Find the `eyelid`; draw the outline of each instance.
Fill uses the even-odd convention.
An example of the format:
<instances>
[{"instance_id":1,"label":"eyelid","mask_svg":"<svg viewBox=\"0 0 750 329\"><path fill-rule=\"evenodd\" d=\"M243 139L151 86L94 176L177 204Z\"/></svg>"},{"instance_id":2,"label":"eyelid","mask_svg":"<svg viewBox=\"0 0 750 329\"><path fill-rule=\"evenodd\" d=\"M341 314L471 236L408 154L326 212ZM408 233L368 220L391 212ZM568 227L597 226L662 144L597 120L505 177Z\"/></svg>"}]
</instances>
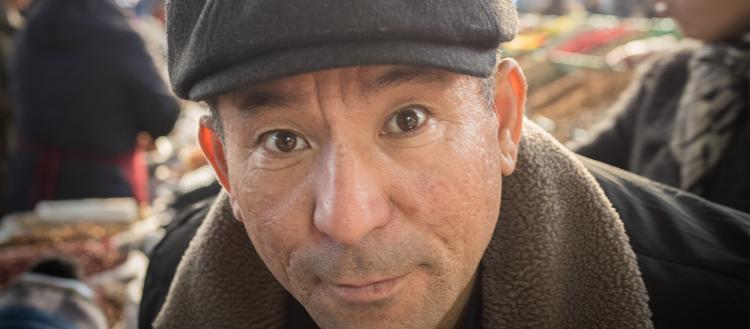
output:
<instances>
[{"instance_id":1,"label":"eyelid","mask_svg":"<svg viewBox=\"0 0 750 329\"><path fill-rule=\"evenodd\" d=\"M269 130L260 134L257 139L256 145L258 145L263 149L274 154L275 156L280 157L284 157L311 147L310 143L306 137L302 134L294 130L290 129L272 129L274 130ZM295 149L289 152L285 152L278 150L272 150L267 147L266 144L273 136L273 134L282 133L280 132L285 132L293 134L297 137L297 143L303 143L305 147L298 149L295 145Z\"/></svg>"},{"instance_id":2,"label":"eyelid","mask_svg":"<svg viewBox=\"0 0 750 329\"><path fill-rule=\"evenodd\" d=\"M270 125L270 124L263 128L256 129L253 134L256 145L262 142L264 138L272 133L277 132L288 132L296 135L303 138L309 142L306 136L306 134L299 129L295 128L289 127L289 125ZM273 126L277 126L274 128L269 128Z\"/></svg>"},{"instance_id":3,"label":"eyelid","mask_svg":"<svg viewBox=\"0 0 750 329\"><path fill-rule=\"evenodd\" d=\"M427 125L427 121L431 119L432 115L432 112L429 107L424 105L418 104L407 104L397 108L396 110L392 112L387 116L380 133L381 136L386 136L398 138L411 136L417 134ZM391 122L391 121L395 119L398 114L405 110L411 108L415 108L419 110L423 113L425 118L423 122L414 129L410 131L391 133L393 132L387 132L386 129Z\"/></svg>"}]
</instances>

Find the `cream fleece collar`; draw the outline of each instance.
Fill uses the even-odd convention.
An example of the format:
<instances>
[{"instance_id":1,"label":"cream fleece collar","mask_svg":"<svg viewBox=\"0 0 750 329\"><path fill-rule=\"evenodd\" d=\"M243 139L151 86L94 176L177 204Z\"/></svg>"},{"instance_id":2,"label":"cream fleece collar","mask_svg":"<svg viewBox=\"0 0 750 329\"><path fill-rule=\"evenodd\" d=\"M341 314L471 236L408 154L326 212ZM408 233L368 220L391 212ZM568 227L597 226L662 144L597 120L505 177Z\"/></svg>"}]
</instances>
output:
<instances>
[{"instance_id":1,"label":"cream fleece collar","mask_svg":"<svg viewBox=\"0 0 750 329\"><path fill-rule=\"evenodd\" d=\"M504 179L501 214L492 239L482 261L482 328L652 328L647 293L621 221L595 180L573 155L546 133L527 121L520 148L516 173ZM254 250L241 224L234 219L226 195L221 194L182 259L166 301L155 323L156 328L283 328L285 292L270 273Z\"/></svg>"}]
</instances>

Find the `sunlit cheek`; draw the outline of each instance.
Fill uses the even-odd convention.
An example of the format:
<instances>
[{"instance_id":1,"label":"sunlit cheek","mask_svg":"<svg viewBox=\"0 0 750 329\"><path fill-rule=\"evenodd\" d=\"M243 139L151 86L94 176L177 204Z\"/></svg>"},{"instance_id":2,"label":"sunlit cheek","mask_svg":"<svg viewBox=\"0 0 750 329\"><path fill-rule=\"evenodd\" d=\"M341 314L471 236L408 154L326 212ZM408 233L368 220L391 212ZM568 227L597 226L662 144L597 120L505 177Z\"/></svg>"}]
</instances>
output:
<instances>
[{"instance_id":1,"label":"sunlit cheek","mask_svg":"<svg viewBox=\"0 0 750 329\"><path fill-rule=\"evenodd\" d=\"M489 239L499 212L500 188L500 176L497 151L492 149L498 142L492 143L491 132L479 130L480 127L472 127L459 132L449 143L441 143L430 151L431 161L425 161L423 173L414 180L423 182L415 185L423 187L419 194L426 197L418 202L433 215L426 217L434 219L427 225L448 244L456 259L471 267L481 256L481 252Z\"/></svg>"},{"instance_id":2,"label":"sunlit cheek","mask_svg":"<svg viewBox=\"0 0 750 329\"><path fill-rule=\"evenodd\" d=\"M305 165L306 156L303 152L279 159L273 159L263 154L263 150L256 148L251 149L237 147L231 152L227 152L227 158L230 184L237 193L247 195L257 195L260 191L264 197L263 202L269 202L274 203L300 186L300 181L304 180L307 173Z\"/></svg>"}]
</instances>

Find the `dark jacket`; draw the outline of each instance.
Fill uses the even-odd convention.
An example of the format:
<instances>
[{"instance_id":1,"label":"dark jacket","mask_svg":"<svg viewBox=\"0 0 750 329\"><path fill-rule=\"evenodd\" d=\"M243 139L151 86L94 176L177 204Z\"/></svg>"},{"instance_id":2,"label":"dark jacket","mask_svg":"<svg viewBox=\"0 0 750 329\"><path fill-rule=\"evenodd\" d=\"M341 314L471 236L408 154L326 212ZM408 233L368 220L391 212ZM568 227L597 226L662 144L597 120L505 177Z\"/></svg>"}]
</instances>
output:
<instances>
[{"instance_id":1,"label":"dark jacket","mask_svg":"<svg viewBox=\"0 0 750 329\"><path fill-rule=\"evenodd\" d=\"M574 151L584 156L604 162L671 186L680 187L680 168L671 151L669 144L680 99L684 91L690 74L688 64L695 48L687 47L677 51L662 55L646 66L624 93L613 111L618 114L590 141L580 146L573 146ZM750 108L744 108L733 127L735 133L722 158L698 183L703 198L745 212L750 212Z\"/></svg>"},{"instance_id":2,"label":"dark jacket","mask_svg":"<svg viewBox=\"0 0 750 329\"><path fill-rule=\"evenodd\" d=\"M748 313L750 306L750 216L661 184L640 177L596 161L582 159L586 167L595 178L623 220L630 244L636 255L638 264L650 298L649 302L654 328L747 328L750 324ZM178 264L190 241L208 213L210 202L201 204L177 219L151 254L139 315L139 328L150 328L164 301ZM285 328L310 328L311 320L299 303L287 295L285 310L288 321Z\"/></svg>"},{"instance_id":3,"label":"dark jacket","mask_svg":"<svg viewBox=\"0 0 750 329\"><path fill-rule=\"evenodd\" d=\"M45 191L44 198L61 199L74 198L132 196L133 192L121 165L129 160L136 146L136 137L139 132L146 132L155 138L170 132L177 118L179 107L154 65L141 38L129 25L125 16L115 5L106 0L72 0L68 1L38 0L31 7L26 27L18 36L14 55L10 64L11 91L16 102L14 117L18 135L18 144L12 157L9 211L29 209L38 198L39 190L53 187L53 191Z\"/></svg>"},{"instance_id":4,"label":"dark jacket","mask_svg":"<svg viewBox=\"0 0 750 329\"><path fill-rule=\"evenodd\" d=\"M677 189L648 180L628 172L592 160L584 159L584 163L596 179L622 219L649 294L649 305L653 314L652 320L656 328L750 328L750 215L717 204Z\"/></svg>"},{"instance_id":5,"label":"dark jacket","mask_svg":"<svg viewBox=\"0 0 750 329\"><path fill-rule=\"evenodd\" d=\"M194 205L179 212L165 229L165 234L162 239L149 254L149 264L146 275L143 292L138 314L139 328L151 328L151 324L156 317L165 299L181 258L200 225L207 214L210 207L220 190L215 188L212 195L206 197L202 200L197 200Z\"/></svg>"}]
</instances>

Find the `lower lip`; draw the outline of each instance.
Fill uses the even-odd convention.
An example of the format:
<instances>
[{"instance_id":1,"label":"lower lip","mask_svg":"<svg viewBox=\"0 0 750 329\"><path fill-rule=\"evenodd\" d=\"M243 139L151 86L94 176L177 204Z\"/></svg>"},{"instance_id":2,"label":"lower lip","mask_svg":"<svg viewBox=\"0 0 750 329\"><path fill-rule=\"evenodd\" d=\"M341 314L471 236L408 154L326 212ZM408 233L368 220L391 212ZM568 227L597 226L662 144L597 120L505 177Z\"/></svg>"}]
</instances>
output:
<instances>
[{"instance_id":1,"label":"lower lip","mask_svg":"<svg viewBox=\"0 0 750 329\"><path fill-rule=\"evenodd\" d=\"M386 299L394 295L399 290L408 274L402 276L386 280L376 282L371 284L360 286L356 286L329 284L326 285L336 297L347 302L356 303L370 303Z\"/></svg>"}]
</instances>

